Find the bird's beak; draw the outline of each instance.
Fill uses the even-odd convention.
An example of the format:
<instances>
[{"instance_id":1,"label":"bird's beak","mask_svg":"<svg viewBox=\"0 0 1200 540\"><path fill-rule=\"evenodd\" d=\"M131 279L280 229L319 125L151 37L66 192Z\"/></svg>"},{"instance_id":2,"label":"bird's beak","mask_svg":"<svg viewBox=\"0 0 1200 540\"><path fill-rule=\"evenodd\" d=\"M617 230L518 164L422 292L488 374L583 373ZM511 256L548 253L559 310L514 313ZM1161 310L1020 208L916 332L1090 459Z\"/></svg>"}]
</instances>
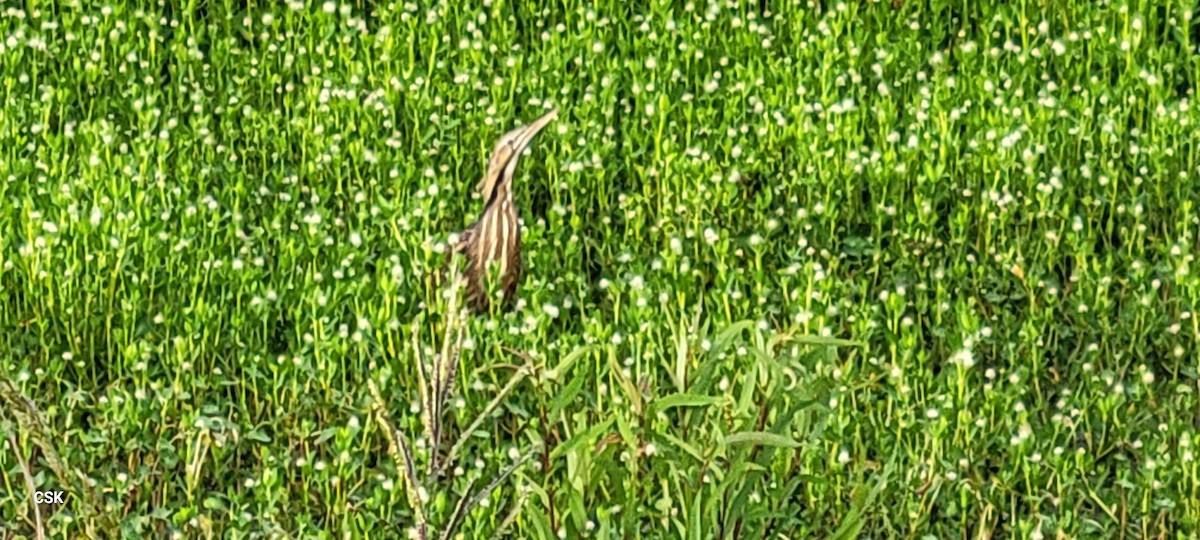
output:
<instances>
[{"instance_id":1,"label":"bird's beak","mask_svg":"<svg viewBox=\"0 0 1200 540\"><path fill-rule=\"evenodd\" d=\"M535 136L551 122L557 118L557 108L555 108L535 120L526 126L525 126L515 142L516 155L520 155L529 145Z\"/></svg>"}]
</instances>

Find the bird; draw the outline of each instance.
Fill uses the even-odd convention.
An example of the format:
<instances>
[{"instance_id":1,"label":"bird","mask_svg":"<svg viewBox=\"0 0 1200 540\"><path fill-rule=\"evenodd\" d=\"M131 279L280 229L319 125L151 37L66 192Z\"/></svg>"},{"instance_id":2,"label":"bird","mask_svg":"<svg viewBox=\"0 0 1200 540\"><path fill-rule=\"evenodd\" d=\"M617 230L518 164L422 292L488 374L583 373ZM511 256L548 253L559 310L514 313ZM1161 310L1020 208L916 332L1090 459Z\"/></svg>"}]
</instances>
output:
<instances>
[{"instance_id":1,"label":"bird","mask_svg":"<svg viewBox=\"0 0 1200 540\"><path fill-rule=\"evenodd\" d=\"M485 202L481 215L461 232L453 251L465 257L467 263L463 277L466 289L465 299L468 307L477 314L489 312L491 307L487 288L488 265L495 263L498 267L499 290L503 292L502 308L506 310L512 306L523 274L522 250L518 209L513 186L515 173L521 156L540 132L558 116L556 107L527 125L505 133L495 145L482 178L476 187Z\"/></svg>"}]
</instances>

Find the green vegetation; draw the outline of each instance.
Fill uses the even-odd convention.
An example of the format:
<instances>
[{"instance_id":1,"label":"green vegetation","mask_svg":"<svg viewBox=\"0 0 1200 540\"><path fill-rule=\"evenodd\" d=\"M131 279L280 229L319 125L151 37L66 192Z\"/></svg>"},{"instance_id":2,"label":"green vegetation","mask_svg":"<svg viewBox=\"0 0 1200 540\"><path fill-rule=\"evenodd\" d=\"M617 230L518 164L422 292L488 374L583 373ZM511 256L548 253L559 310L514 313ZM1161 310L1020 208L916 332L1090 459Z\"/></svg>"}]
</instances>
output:
<instances>
[{"instance_id":1,"label":"green vegetation","mask_svg":"<svg viewBox=\"0 0 1200 540\"><path fill-rule=\"evenodd\" d=\"M1200 380L1200 272L1194 271L1200 225L1200 108L1192 101L1200 72L1200 16L1192 0L799 2L673 1L298 3L31 1L0 6L0 444L0 538L49 538L399 538L418 534L418 516L436 539L464 501L461 538L854 538L1182 538L1200 526ZM481 211L473 190L496 137L552 107L561 112L523 160L515 186L524 221L526 277L515 312L462 319L430 278L445 262L447 241ZM33 508L31 490L67 490L66 505ZM451 379L443 407L435 387Z\"/></svg>"}]
</instances>

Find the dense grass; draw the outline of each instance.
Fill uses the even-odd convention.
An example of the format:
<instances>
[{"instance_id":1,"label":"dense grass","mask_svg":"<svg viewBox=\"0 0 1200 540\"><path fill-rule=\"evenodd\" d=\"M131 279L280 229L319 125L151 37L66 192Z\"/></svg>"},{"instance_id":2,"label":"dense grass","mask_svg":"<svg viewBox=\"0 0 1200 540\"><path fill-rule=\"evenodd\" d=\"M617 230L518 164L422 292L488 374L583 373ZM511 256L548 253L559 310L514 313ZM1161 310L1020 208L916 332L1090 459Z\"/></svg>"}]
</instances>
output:
<instances>
[{"instance_id":1,"label":"dense grass","mask_svg":"<svg viewBox=\"0 0 1200 540\"><path fill-rule=\"evenodd\" d=\"M437 531L462 497L527 457L463 522L463 538L487 538L509 514L513 538L805 538L829 535L916 538L1183 537L1200 525L1199 417L1200 273L1193 271L1200 227L1200 169L1194 89L1200 74L1200 18L1189 1L836 2L517 2L237 5L226 1L114 2L36 2L0 9L0 432L0 536L33 538L40 518L49 537L124 536L390 538L414 533L418 508ZM485 416L446 478L420 477L421 493L409 498L396 433L409 443L420 473L430 461L416 366L455 356L447 301L426 277L444 262L446 241L481 209L472 192L494 139L553 105L561 112L522 163L516 191L523 210L527 275L515 313L466 319L442 453L476 417ZM29 486L70 491L65 507L31 508ZM824 348L821 336L863 343Z\"/></svg>"}]
</instances>

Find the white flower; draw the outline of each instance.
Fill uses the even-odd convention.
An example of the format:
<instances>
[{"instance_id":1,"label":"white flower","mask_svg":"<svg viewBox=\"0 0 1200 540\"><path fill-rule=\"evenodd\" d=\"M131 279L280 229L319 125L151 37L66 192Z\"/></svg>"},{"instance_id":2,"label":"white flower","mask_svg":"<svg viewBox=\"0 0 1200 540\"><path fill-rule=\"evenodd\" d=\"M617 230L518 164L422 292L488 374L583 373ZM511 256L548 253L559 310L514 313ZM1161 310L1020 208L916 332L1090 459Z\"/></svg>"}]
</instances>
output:
<instances>
[{"instance_id":1,"label":"white flower","mask_svg":"<svg viewBox=\"0 0 1200 540\"><path fill-rule=\"evenodd\" d=\"M975 361L972 351L970 349L964 348L953 354L951 358L951 362L959 364L966 368L974 367Z\"/></svg>"}]
</instances>

